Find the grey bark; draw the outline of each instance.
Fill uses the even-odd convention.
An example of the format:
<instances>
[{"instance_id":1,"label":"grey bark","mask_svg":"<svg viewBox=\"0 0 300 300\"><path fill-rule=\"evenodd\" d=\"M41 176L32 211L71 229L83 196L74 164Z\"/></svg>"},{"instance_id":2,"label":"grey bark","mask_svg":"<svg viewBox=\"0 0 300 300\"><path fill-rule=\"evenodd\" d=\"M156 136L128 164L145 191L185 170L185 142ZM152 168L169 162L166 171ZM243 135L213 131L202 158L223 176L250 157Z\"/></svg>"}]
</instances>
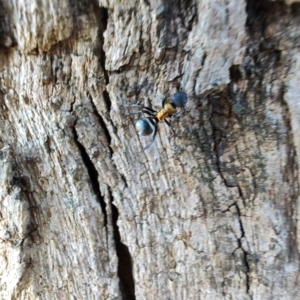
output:
<instances>
[{"instance_id":1,"label":"grey bark","mask_svg":"<svg viewBox=\"0 0 300 300\"><path fill-rule=\"evenodd\" d=\"M0 295L0 299L248 299L300 299L299 284L299 166L300 144L299 133L300 57L300 1L207 0L173 1L36 1L0 0ZM185 113L172 121L176 134L170 134L168 127L161 123L155 143L144 153L140 151L152 138L137 136L134 125L142 115L131 114L131 105L138 102L159 111L164 95L170 96L180 89L189 96Z\"/></svg>"}]
</instances>

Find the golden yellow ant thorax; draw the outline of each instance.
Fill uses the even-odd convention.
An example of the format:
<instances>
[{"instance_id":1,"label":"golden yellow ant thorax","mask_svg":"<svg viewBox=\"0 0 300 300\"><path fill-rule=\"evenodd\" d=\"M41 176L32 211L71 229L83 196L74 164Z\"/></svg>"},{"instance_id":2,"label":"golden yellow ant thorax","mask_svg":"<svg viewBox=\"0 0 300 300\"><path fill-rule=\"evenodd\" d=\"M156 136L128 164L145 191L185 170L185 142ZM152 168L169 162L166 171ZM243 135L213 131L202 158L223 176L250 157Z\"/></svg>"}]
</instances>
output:
<instances>
[{"instance_id":1,"label":"golden yellow ant thorax","mask_svg":"<svg viewBox=\"0 0 300 300\"><path fill-rule=\"evenodd\" d=\"M168 117L169 117L176 113L176 109L175 105L170 103L166 103L162 109L156 114L156 118L160 121L162 121Z\"/></svg>"}]
</instances>

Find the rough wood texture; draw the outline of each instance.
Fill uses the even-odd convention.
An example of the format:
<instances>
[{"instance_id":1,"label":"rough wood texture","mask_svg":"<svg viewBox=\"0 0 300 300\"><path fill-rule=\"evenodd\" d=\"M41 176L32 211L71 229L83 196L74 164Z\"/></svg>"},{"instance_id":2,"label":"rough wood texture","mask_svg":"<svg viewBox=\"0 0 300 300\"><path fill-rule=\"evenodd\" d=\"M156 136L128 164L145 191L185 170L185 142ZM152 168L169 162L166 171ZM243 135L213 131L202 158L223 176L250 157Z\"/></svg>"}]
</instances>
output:
<instances>
[{"instance_id":1,"label":"rough wood texture","mask_svg":"<svg viewBox=\"0 0 300 300\"><path fill-rule=\"evenodd\" d=\"M299 122L300 68L300 5L295 1L209 1L76 1L0 0L0 299L296 299L300 299L299 284L300 207L298 166L300 154ZM167 127L161 124L156 142L144 153L139 152L149 141L151 137L138 137L133 125L140 116L133 114L130 105L139 102L159 111L164 95L170 96L180 88L189 95L186 112L172 122L176 135L170 135Z\"/></svg>"}]
</instances>

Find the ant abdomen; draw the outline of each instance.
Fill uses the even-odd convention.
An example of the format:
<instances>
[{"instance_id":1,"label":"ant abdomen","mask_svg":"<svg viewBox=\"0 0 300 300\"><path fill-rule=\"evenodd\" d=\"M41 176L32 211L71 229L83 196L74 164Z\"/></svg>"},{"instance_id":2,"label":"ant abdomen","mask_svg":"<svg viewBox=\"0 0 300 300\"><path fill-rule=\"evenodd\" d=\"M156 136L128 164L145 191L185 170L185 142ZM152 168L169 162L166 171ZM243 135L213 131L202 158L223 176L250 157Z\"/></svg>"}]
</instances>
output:
<instances>
[{"instance_id":1,"label":"ant abdomen","mask_svg":"<svg viewBox=\"0 0 300 300\"><path fill-rule=\"evenodd\" d=\"M142 118L137 121L135 126L136 128L137 133L144 136L149 135L153 133L155 129L155 125L154 125L152 120L150 118L144 117L146 118Z\"/></svg>"}]
</instances>

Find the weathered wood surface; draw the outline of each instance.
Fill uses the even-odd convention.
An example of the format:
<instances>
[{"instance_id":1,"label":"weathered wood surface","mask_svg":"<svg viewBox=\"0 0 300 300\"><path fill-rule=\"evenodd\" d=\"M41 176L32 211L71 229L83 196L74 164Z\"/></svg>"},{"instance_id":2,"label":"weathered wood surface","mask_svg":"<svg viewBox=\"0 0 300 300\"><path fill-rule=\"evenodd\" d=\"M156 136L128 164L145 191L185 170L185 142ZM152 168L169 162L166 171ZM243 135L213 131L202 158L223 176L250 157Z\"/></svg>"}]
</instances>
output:
<instances>
[{"instance_id":1,"label":"weathered wood surface","mask_svg":"<svg viewBox=\"0 0 300 300\"><path fill-rule=\"evenodd\" d=\"M300 299L299 284L299 166L300 92L300 5L295 1L215 1L74 1L0 0L0 299L280 299ZM170 96L180 88L189 95L186 113L172 121L177 136L170 135L168 128L161 124L156 142L144 153L139 152L149 141L150 137L138 137L133 125L140 116L131 114L130 105L139 102L158 110L164 95Z\"/></svg>"}]
</instances>

